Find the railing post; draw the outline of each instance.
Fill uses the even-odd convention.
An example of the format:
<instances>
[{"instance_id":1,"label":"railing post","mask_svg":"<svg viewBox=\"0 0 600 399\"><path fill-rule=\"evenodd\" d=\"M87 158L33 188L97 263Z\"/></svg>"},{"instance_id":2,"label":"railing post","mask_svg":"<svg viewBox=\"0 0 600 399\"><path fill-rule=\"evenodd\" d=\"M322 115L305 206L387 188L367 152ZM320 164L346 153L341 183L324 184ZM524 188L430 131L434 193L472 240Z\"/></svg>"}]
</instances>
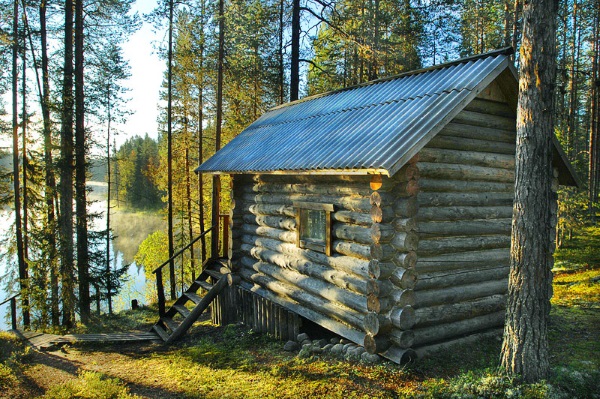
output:
<instances>
[{"instance_id":1,"label":"railing post","mask_svg":"<svg viewBox=\"0 0 600 399\"><path fill-rule=\"evenodd\" d=\"M162 317L165 315L165 296L162 275L162 269L158 269L156 272L157 294L158 298L159 316Z\"/></svg>"},{"instance_id":2,"label":"railing post","mask_svg":"<svg viewBox=\"0 0 600 399\"><path fill-rule=\"evenodd\" d=\"M224 258L228 258L229 235L229 214L223 215L222 235L223 239L222 250L222 257Z\"/></svg>"},{"instance_id":3,"label":"railing post","mask_svg":"<svg viewBox=\"0 0 600 399\"><path fill-rule=\"evenodd\" d=\"M16 301L16 297L12 297L10 300L11 312L11 316L12 328L13 330L17 330L17 312Z\"/></svg>"}]
</instances>

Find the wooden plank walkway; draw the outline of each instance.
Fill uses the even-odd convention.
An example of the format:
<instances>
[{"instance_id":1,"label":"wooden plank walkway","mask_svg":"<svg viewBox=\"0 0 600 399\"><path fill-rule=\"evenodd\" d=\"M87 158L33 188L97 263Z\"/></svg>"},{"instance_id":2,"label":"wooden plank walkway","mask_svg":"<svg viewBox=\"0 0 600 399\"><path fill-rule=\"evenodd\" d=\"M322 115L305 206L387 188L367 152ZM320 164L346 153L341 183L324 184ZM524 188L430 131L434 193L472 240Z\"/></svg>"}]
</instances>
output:
<instances>
[{"instance_id":1,"label":"wooden plank walkway","mask_svg":"<svg viewBox=\"0 0 600 399\"><path fill-rule=\"evenodd\" d=\"M107 333L97 334L76 334L58 335L27 331L15 330L11 330L16 336L25 341L34 348L42 351L55 349L65 344L80 343L105 343L103 344L146 342L150 341L163 342L156 333L152 332Z\"/></svg>"}]
</instances>

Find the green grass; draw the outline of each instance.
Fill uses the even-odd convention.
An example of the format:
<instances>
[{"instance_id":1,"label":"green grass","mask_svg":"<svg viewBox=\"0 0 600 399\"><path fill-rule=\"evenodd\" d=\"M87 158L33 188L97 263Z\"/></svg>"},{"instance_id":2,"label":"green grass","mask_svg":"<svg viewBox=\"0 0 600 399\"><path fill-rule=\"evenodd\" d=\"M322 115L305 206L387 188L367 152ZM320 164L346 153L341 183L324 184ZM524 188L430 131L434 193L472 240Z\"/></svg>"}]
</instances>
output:
<instances>
[{"instance_id":1,"label":"green grass","mask_svg":"<svg viewBox=\"0 0 600 399\"><path fill-rule=\"evenodd\" d=\"M569 241L556 251L554 273L554 295L552 301L553 305L583 308L600 308L600 227L585 227Z\"/></svg>"},{"instance_id":2,"label":"green grass","mask_svg":"<svg viewBox=\"0 0 600 399\"><path fill-rule=\"evenodd\" d=\"M0 391L15 385L19 383L20 379L20 375L23 364L26 360L29 353L29 349L23 346L23 344L13 335L9 333L0 331Z\"/></svg>"},{"instance_id":3,"label":"green grass","mask_svg":"<svg viewBox=\"0 0 600 399\"><path fill-rule=\"evenodd\" d=\"M125 310L112 315L104 314L99 316L92 314L92 321L87 325L78 325L74 331L77 333L92 333L115 332L144 331L149 331L152 325L157 321L158 309L154 304L150 306L142 306L135 310Z\"/></svg>"},{"instance_id":4,"label":"green grass","mask_svg":"<svg viewBox=\"0 0 600 399\"><path fill-rule=\"evenodd\" d=\"M63 384L56 385L50 388L43 397L43 399L71 399L73 398L82 399L142 399L139 396L130 394L128 389L124 386L122 382L117 379L109 378L102 374L88 371L80 374L77 379Z\"/></svg>"},{"instance_id":5,"label":"green grass","mask_svg":"<svg viewBox=\"0 0 600 399\"><path fill-rule=\"evenodd\" d=\"M194 398L422 398L600 398L600 284L596 279L600 274L600 228L586 228L556 253L553 307L550 315L549 334L551 373L548 380L535 384L522 384L501 372L498 366L502 341L495 338L481 339L477 344L454 347L412 364L402 366L386 362L374 365L342 360L327 354L317 354L304 357L282 351L283 344L267 336L257 334L241 325L214 327L206 320L197 324L177 345L139 349L88 347L94 357L111 356L111 351L119 356L110 367L105 367L94 373L83 373L76 380L55 386L46 393L46 398L133 398L127 387L143 385L147 389L156 389L173 397ZM0 388L25 383L19 370L28 367L26 352L10 336L0 335ZM102 316L84 330L88 332L146 330L156 318L156 309L145 309L122 312L111 317ZM78 355L75 347L69 357Z\"/></svg>"},{"instance_id":6,"label":"green grass","mask_svg":"<svg viewBox=\"0 0 600 399\"><path fill-rule=\"evenodd\" d=\"M566 241L561 248L557 249L555 256L555 271L575 271L589 269L600 269L600 227L594 226L587 226L576 232L572 239Z\"/></svg>"}]
</instances>

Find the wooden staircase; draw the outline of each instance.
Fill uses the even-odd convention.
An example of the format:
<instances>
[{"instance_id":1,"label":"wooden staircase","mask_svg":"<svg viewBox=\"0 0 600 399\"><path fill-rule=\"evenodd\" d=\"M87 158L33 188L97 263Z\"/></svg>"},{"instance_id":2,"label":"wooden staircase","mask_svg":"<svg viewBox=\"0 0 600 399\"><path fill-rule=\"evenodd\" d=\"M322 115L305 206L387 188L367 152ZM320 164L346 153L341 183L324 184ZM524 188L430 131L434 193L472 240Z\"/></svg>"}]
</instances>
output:
<instances>
[{"instance_id":1,"label":"wooden staircase","mask_svg":"<svg viewBox=\"0 0 600 399\"><path fill-rule=\"evenodd\" d=\"M228 268L226 259L209 259L204 266L202 273L165 313L152 328L152 331L156 333L164 342L169 343L177 339L186 332L209 306L218 295L225 287L230 286L239 282L239 277L232 275L230 269ZM206 292L202 295L197 294L202 291ZM213 283L207 281L210 277Z\"/></svg>"}]
</instances>

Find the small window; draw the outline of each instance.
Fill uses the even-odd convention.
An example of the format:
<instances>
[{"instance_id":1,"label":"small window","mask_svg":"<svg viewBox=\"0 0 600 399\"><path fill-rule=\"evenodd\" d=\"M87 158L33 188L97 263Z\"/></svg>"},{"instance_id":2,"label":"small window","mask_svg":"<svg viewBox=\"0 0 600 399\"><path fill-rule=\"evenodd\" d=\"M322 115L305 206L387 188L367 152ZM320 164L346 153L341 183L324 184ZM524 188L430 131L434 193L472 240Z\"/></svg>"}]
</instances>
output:
<instances>
[{"instance_id":1,"label":"small window","mask_svg":"<svg viewBox=\"0 0 600 399\"><path fill-rule=\"evenodd\" d=\"M309 249L324 253L329 256L331 255L331 212L333 212L333 204L301 202L293 202L296 209L296 219L298 232L297 239L297 247Z\"/></svg>"}]
</instances>

